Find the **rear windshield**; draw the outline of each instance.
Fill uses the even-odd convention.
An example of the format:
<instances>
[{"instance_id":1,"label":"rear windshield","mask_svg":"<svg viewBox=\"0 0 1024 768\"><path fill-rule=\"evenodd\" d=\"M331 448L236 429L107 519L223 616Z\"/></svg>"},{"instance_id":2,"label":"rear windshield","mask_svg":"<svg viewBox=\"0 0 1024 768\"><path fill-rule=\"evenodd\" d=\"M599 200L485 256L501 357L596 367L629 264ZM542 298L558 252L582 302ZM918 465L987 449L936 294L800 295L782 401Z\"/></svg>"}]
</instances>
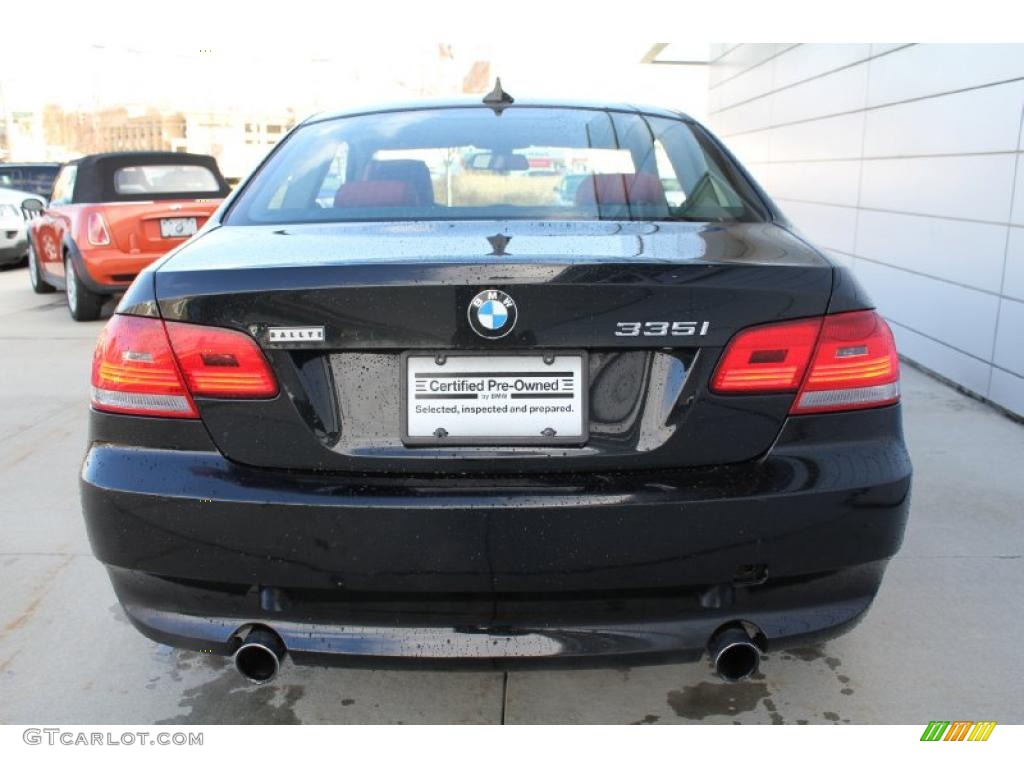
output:
<instances>
[{"instance_id":1,"label":"rear windshield","mask_svg":"<svg viewBox=\"0 0 1024 768\"><path fill-rule=\"evenodd\" d=\"M682 120L632 113L586 109L514 107L498 112L484 107L415 110L337 118L297 128L244 189L225 220L229 224L267 224L359 220L399 221L449 219L592 219L663 220L727 222L764 220L756 196L736 170L699 129Z\"/></svg>"},{"instance_id":2,"label":"rear windshield","mask_svg":"<svg viewBox=\"0 0 1024 768\"><path fill-rule=\"evenodd\" d=\"M219 181L208 168L197 165L161 165L140 165L118 168L114 173L114 191L119 195L186 193L217 193L220 189Z\"/></svg>"}]
</instances>

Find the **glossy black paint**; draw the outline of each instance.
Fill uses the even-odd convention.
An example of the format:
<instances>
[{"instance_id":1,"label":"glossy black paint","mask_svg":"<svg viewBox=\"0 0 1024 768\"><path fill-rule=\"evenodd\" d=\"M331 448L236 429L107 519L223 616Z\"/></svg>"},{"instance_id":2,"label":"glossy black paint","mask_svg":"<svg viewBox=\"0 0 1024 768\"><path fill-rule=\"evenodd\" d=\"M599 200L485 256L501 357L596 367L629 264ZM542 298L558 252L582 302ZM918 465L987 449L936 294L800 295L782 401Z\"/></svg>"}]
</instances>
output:
<instances>
[{"instance_id":1,"label":"glossy black paint","mask_svg":"<svg viewBox=\"0 0 1024 768\"><path fill-rule=\"evenodd\" d=\"M165 319L231 327L253 334L262 343L280 380L282 393L273 400L250 402L208 400L197 404L220 451L233 460L253 466L340 471L446 473L491 470L522 473L548 470L548 458L557 457L562 471L714 465L749 460L761 455L778 435L792 396L721 398L708 393L707 383L722 348L737 330L759 323L825 314L834 280L832 264L803 242L775 224L733 226L599 222L422 222L415 224L361 224L307 225L290 228L226 227L212 229L154 269L151 296L138 287L118 311L150 312L154 300ZM638 424L613 435L594 434L584 447L428 449L403 445L400 436L397 368L381 369L392 389L352 404L363 421L390 425L388 434L366 438L326 424L331 414L319 414L308 385L299 375L292 352L399 354L412 349L493 351L531 349L672 350L685 369L685 381L674 389L664 368L643 372L652 399L672 390L658 435L642 432ZM480 339L464 319L470 298L487 287L512 293L521 313L515 331L500 340ZM650 320L707 321L707 335L656 338L615 336L617 322ZM273 346L267 343L265 328L275 326L324 326L324 342ZM506 239L503 255L495 256L490 238L499 231Z\"/></svg>"},{"instance_id":2,"label":"glossy black paint","mask_svg":"<svg viewBox=\"0 0 1024 768\"><path fill-rule=\"evenodd\" d=\"M727 467L635 473L458 478L323 475L246 468L227 461L215 451L199 422L182 423L145 442L179 446L179 450L140 447L144 419L92 413L94 444L83 466L83 505L93 550L112 572L125 605L147 634L184 645L210 639L198 632L220 632L225 643L230 623L265 622L287 637L291 623L331 648L332 627L349 624L352 612L366 609L362 652L374 654L378 626L393 626L414 613L442 618L461 611L462 625L503 636L505 626L538 629L553 623L583 642L614 643L607 634L671 633L653 646L642 642L637 651L693 650L692 640L721 619L758 613L777 641L850 622L869 604L885 561L900 547L909 501L910 464L901 440L899 406L866 412L790 419L773 449L760 461ZM279 587L288 597L288 609L272 615L253 606L255 585ZM645 619L626 610L645 602L660 608ZM762 588L743 583L749 573L767 573ZM498 602L508 610L508 624L493 619ZM180 614L229 616L219 624ZM606 616L575 615L580 603ZM863 569L874 562L875 577L865 582ZM668 609L674 630L661 626ZM842 585L857 584L854 597ZM349 625L349 640L361 631Z\"/></svg>"},{"instance_id":3,"label":"glossy black paint","mask_svg":"<svg viewBox=\"0 0 1024 768\"><path fill-rule=\"evenodd\" d=\"M276 399L248 402L199 399L200 422L93 413L80 487L89 538L133 624L159 642L221 653L233 652L237 628L257 622L278 632L297 661L380 664L386 662L650 661L698 655L717 627L740 619L758 624L769 650L845 631L866 611L902 538L909 507L911 470L897 407L789 418L792 395L720 397L707 385L725 344L742 327L872 307L853 277L797 235L752 180L769 216L765 223L731 225L597 221L514 221L359 223L273 227L220 225L231 199L196 237L140 274L116 311L250 332L263 348L282 388ZM411 350L533 350L586 349L590 363L590 433L584 446L413 448L400 441L398 385L401 354ZM518 305L515 331L500 340L478 338L465 323L467 302L486 287L507 291ZM708 321L707 335L651 338L614 336L618 321ZM278 326L324 326L325 341L271 345L266 329Z\"/></svg>"}]
</instances>

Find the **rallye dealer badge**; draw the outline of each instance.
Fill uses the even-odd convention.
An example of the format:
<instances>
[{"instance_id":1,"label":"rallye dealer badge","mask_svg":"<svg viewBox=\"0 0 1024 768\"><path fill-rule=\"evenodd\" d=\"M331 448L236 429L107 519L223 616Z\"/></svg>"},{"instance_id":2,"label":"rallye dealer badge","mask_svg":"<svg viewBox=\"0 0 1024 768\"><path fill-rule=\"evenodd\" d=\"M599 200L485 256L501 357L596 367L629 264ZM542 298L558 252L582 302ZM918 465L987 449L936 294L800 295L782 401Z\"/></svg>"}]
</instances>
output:
<instances>
[{"instance_id":1,"label":"rallye dealer badge","mask_svg":"<svg viewBox=\"0 0 1024 768\"><path fill-rule=\"evenodd\" d=\"M408 353L405 362L405 420L404 439L412 443L507 445L512 444L580 443L585 441L587 404L585 380L586 358L583 352L494 354L493 355Z\"/></svg>"},{"instance_id":2,"label":"rallye dealer badge","mask_svg":"<svg viewBox=\"0 0 1024 768\"><path fill-rule=\"evenodd\" d=\"M325 335L323 326L316 327L272 327L267 329L267 337L269 342L274 343L301 342L320 342L324 341Z\"/></svg>"}]
</instances>

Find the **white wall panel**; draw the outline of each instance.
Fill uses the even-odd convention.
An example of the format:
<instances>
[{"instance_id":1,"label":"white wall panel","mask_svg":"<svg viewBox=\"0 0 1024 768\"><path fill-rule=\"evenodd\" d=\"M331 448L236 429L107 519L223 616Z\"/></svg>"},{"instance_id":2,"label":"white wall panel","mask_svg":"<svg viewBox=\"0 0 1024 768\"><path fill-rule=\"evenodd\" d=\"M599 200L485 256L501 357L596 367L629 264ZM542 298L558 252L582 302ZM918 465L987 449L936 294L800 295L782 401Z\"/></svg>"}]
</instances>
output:
<instances>
[{"instance_id":1,"label":"white wall panel","mask_svg":"<svg viewBox=\"0 0 1024 768\"><path fill-rule=\"evenodd\" d=\"M977 393L986 392L992 371L991 365L956 350L946 345L928 338L902 325L892 323L892 329L900 354Z\"/></svg>"},{"instance_id":2,"label":"white wall panel","mask_svg":"<svg viewBox=\"0 0 1024 768\"><path fill-rule=\"evenodd\" d=\"M859 217L856 239L856 254L862 257L988 291L999 292L1002 279L1008 226L939 219L931 217L862 210Z\"/></svg>"},{"instance_id":3,"label":"white wall panel","mask_svg":"<svg viewBox=\"0 0 1024 768\"><path fill-rule=\"evenodd\" d=\"M796 202L783 202L779 204L786 216L795 222L799 222L798 230L817 246L852 253L854 247L857 213L855 208Z\"/></svg>"},{"instance_id":4,"label":"white wall panel","mask_svg":"<svg viewBox=\"0 0 1024 768\"><path fill-rule=\"evenodd\" d=\"M867 157L884 157L902 155L946 154L1013 151L1017 147L1022 103L1024 103L1024 81L1004 85L982 88L937 98L930 98L867 111L863 154Z\"/></svg>"},{"instance_id":5,"label":"white wall panel","mask_svg":"<svg viewBox=\"0 0 1024 768\"><path fill-rule=\"evenodd\" d=\"M774 89L791 86L797 83L867 59L871 54L871 44L803 44L778 55L774 60Z\"/></svg>"},{"instance_id":6,"label":"white wall panel","mask_svg":"<svg viewBox=\"0 0 1024 768\"><path fill-rule=\"evenodd\" d=\"M735 133L752 131L769 128L771 124L771 102L769 98L761 98L726 109L711 116L712 124L719 135L723 137L727 137Z\"/></svg>"},{"instance_id":7,"label":"white wall panel","mask_svg":"<svg viewBox=\"0 0 1024 768\"><path fill-rule=\"evenodd\" d=\"M781 126L771 129L770 156L771 160L830 160L860 158L866 113L857 112L850 114Z\"/></svg>"},{"instance_id":8,"label":"white wall panel","mask_svg":"<svg viewBox=\"0 0 1024 768\"><path fill-rule=\"evenodd\" d=\"M868 63L858 65L778 91L773 96L772 122L776 125L857 110L863 107L868 81Z\"/></svg>"},{"instance_id":9,"label":"white wall panel","mask_svg":"<svg viewBox=\"0 0 1024 768\"><path fill-rule=\"evenodd\" d=\"M763 62L789 46L784 44L762 44L743 44L731 49L715 62L711 70L711 87L714 88L727 79L734 77L742 72Z\"/></svg>"},{"instance_id":10,"label":"white wall panel","mask_svg":"<svg viewBox=\"0 0 1024 768\"><path fill-rule=\"evenodd\" d=\"M902 354L1002 406L1024 416L1024 161L1024 133L1024 45L742 45L728 50L712 68L712 105L742 98L744 102L710 115L710 125L737 152L799 230L838 262L851 267L883 313L892 319Z\"/></svg>"},{"instance_id":11,"label":"white wall panel","mask_svg":"<svg viewBox=\"0 0 1024 768\"><path fill-rule=\"evenodd\" d=\"M728 139L728 147L744 165L768 161L770 158L771 130L739 134Z\"/></svg>"},{"instance_id":12,"label":"white wall panel","mask_svg":"<svg viewBox=\"0 0 1024 768\"><path fill-rule=\"evenodd\" d=\"M1018 375L1024 377L1024 302L1003 298L1000 304L998 330L993 361L997 366L1005 368Z\"/></svg>"},{"instance_id":13,"label":"white wall panel","mask_svg":"<svg viewBox=\"0 0 1024 768\"><path fill-rule=\"evenodd\" d=\"M1024 45L1016 44L994 45L989 44L973 45L922 44L903 49L872 60L872 74L868 96L867 106L874 106L991 84L1022 77L1021 61L1024 57Z\"/></svg>"},{"instance_id":14,"label":"white wall panel","mask_svg":"<svg viewBox=\"0 0 1024 768\"><path fill-rule=\"evenodd\" d=\"M1018 227L1010 227L1003 284L1003 291L1004 295L1024 301L1024 228Z\"/></svg>"},{"instance_id":15,"label":"white wall panel","mask_svg":"<svg viewBox=\"0 0 1024 768\"><path fill-rule=\"evenodd\" d=\"M905 43L875 43L870 45L871 51L871 56L875 57L909 45Z\"/></svg>"},{"instance_id":16,"label":"white wall panel","mask_svg":"<svg viewBox=\"0 0 1024 768\"><path fill-rule=\"evenodd\" d=\"M772 195L791 200L808 201L851 206L857 205L860 164L852 161L815 162L773 163L771 171L771 182L768 190Z\"/></svg>"},{"instance_id":17,"label":"white wall panel","mask_svg":"<svg viewBox=\"0 0 1024 768\"><path fill-rule=\"evenodd\" d=\"M1011 220L1014 224L1024 226L1024 162L1020 161L1021 155L1018 151L1015 173L1015 187L1013 195L1013 202Z\"/></svg>"},{"instance_id":18,"label":"white wall panel","mask_svg":"<svg viewBox=\"0 0 1024 768\"><path fill-rule=\"evenodd\" d=\"M773 90L773 72L774 60L741 73L729 80L720 84L715 90L718 99L719 109L726 108L736 104L762 95Z\"/></svg>"},{"instance_id":19,"label":"white wall panel","mask_svg":"<svg viewBox=\"0 0 1024 768\"><path fill-rule=\"evenodd\" d=\"M1009 215L1016 155L1009 153L998 155L955 156L874 160L864 160L860 204L864 207L995 222L1007 222Z\"/></svg>"}]
</instances>

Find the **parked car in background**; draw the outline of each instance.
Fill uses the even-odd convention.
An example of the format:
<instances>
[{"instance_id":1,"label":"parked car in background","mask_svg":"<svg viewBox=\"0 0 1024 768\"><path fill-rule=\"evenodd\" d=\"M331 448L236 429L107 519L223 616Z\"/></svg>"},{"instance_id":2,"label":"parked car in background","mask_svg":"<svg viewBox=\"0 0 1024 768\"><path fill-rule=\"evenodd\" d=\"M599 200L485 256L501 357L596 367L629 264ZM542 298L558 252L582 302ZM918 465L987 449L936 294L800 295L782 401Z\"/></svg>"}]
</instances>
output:
<instances>
[{"instance_id":1,"label":"parked car in background","mask_svg":"<svg viewBox=\"0 0 1024 768\"><path fill-rule=\"evenodd\" d=\"M98 319L104 297L125 290L143 268L200 229L230 190L212 156L165 152L132 152L90 155L64 165L55 182L52 198L45 212L30 224L29 274L32 287L39 294L59 288L66 291L70 316L79 321Z\"/></svg>"},{"instance_id":2,"label":"parked car in background","mask_svg":"<svg viewBox=\"0 0 1024 768\"><path fill-rule=\"evenodd\" d=\"M15 190L0 189L0 267L19 263L25 259L28 254L28 220L45 205L44 197Z\"/></svg>"},{"instance_id":3,"label":"parked car in background","mask_svg":"<svg viewBox=\"0 0 1024 768\"><path fill-rule=\"evenodd\" d=\"M24 191L39 195L48 200L51 194L54 182L61 166L61 163L44 163L0 163L0 188Z\"/></svg>"}]
</instances>

